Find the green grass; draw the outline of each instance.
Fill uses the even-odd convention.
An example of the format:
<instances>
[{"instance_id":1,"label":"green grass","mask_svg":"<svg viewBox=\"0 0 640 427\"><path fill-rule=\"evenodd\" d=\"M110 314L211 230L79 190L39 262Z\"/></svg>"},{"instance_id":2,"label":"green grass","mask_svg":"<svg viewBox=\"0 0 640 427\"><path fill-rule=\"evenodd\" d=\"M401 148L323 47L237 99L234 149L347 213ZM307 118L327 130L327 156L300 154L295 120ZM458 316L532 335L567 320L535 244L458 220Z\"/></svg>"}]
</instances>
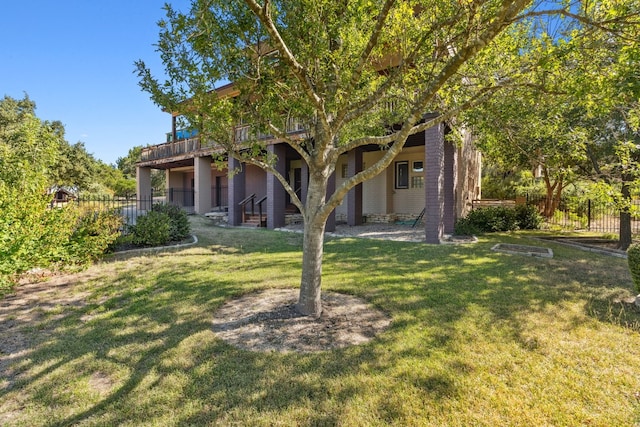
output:
<instances>
[{"instance_id":1,"label":"green grass","mask_svg":"<svg viewBox=\"0 0 640 427\"><path fill-rule=\"evenodd\" d=\"M640 364L640 313L635 307L615 302L618 298L632 295L633 286L625 261L533 239L524 234L487 235L474 245L456 246L335 238L326 243L323 288L361 296L393 317L392 326L369 344L339 350L309 354L254 353L235 349L216 338L211 329L212 313L227 299L262 288L299 286L302 235L261 230L221 229L194 217L193 227L200 240L197 246L174 251L120 256L73 277L69 292L81 295L86 304L51 304L34 320L23 322L23 350L11 358L9 366L0 364L0 425L48 426L177 425L412 425L442 426L547 425L634 426L640 421ZM493 252L489 249L498 242L545 246L554 249L553 260ZM11 322L24 321L16 314Z\"/></svg>"}]
</instances>

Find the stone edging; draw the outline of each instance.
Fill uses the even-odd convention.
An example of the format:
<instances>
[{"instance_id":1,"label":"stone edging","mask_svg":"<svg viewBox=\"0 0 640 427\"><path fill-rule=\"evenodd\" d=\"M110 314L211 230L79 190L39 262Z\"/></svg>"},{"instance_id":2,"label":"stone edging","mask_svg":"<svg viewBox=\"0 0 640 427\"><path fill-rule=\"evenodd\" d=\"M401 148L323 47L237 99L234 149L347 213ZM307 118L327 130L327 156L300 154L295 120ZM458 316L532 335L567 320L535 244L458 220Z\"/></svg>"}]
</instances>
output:
<instances>
[{"instance_id":1,"label":"stone edging","mask_svg":"<svg viewBox=\"0 0 640 427\"><path fill-rule=\"evenodd\" d=\"M586 246L554 239L552 238L542 238L532 237L532 239L539 240L547 242L555 243L584 251L595 253L603 255L617 257L627 259L627 253L620 251L608 250Z\"/></svg>"},{"instance_id":2,"label":"stone edging","mask_svg":"<svg viewBox=\"0 0 640 427\"><path fill-rule=\"evenodd\" d=\"M190 235L193 241L191 242L179 244L162 246L152 247L146 247L133 249L122 251L115 252L109 255L115 256L115 255L135 253L140 252L153 251L157 251L167 249L171 249L185 247L194 245L198 243L198 239L196 235Z\"/></svg>"}]
</instances>

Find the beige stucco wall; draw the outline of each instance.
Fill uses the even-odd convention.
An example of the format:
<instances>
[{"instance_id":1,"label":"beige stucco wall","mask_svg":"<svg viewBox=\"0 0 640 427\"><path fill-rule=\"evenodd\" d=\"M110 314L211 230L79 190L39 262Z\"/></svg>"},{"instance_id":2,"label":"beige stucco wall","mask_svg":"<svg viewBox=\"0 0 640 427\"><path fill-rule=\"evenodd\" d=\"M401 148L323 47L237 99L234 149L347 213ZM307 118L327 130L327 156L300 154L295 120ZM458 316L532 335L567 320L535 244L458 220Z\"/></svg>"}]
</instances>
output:
<instances>
[{"instance_id":1,"label":"beige stucco wall","mask_svg":"<svg viewBox=\"0 0 640 427\"><path fill-rule=\"evenodd\" d=\"M418 215L424 206L425 195L424 187L411 188L411 176L423 176L423 172L412 172L413 161L424 161L424 147L411 147L403 150L394 161L390 167L375 177L363 183L363 215L392 213L411 214ZM394 189L395 165L396 161L409 161L409 189ZM384 153L379 151L363 153L363 167L368 167L372 165L382 157ZM347 155L340 157L336 171L336 186L340 185L346 180L342 176L343 169L347 163ZM346 216L347 212L348 195L336 209L336 214Z\"/></svg>"},{"instance_id":2,"label":"beige stucco wall","mask_svg":"<svg viewBox=\"0 0 640 427\"><path fill-rule=\"evenodd\" d=\"M425 204L425 196L424 183L420 186L413 186L412 178L417 177L424 177L424 171L413 171L414 162L422 162L424 167L424 146L406 148L400 153L389 168L389 173L393 174L394 180L392 185L393 205L393 211L387 213L410 214L419 215ZM409 188L395 188L395 172L396 162L408 161L409 169Z\"/></svg>"}]
</instances>

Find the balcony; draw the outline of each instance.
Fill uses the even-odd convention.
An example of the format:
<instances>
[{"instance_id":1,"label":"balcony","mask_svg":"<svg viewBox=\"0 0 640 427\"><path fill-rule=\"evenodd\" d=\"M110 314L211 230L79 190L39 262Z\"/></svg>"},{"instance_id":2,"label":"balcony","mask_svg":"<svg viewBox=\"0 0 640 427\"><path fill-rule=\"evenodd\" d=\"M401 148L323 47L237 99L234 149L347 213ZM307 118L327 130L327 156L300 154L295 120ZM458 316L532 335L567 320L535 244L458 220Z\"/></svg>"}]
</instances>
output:
<instances>
[{"instance_id":1,"label":"balcony","mask_svg":"<svg viewBox=\"0 0 640 427\"><path fill-rule=\"evenodd\" d=\"M162 144L142 148L140 161L144 162L167 159L174 157L184 157L196 152L200 151L204 148L201 143L197 130L184 129L176 131L176 140L173 141L173 133L167 133L167 142ZM260 133L256 135L252 130L252 126L248 124L236 126L234 130L235 142L241 143L256 137L261 140L273 139L272 135ZM290 135L303 135L305 131L302 122L296 119L289 119L287 122L287 133Z\"/></svg>"},{"instance_id":2,"label":"balcony","mask_svg":"<svg viewBox=\"0 0 640 427\"><path fill-rule=\"evenodd\" d=\"M169 142L153 146L144 147L141 152L141 157L140 162L149 161L169 158L179 156L198 151L202 148L199 138L192 138L190 139L185 139L174 142Z\"/></svg>"}]
</instances>

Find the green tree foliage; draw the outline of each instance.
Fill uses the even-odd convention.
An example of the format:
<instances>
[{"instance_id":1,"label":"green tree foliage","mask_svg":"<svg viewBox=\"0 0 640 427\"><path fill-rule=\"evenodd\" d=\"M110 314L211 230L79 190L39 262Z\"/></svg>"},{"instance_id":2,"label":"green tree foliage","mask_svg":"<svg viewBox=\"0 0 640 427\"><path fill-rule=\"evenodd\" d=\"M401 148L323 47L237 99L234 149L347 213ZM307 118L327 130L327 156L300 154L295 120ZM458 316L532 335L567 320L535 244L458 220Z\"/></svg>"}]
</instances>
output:
<instances>
[{"instance_id":1,"label":"green tree foliage","mask_svg":"<svg viewBox=\"0 0 640 427\"><path fill-rule=\"evenodd\" d=\"M62 139L59 149L57 162L50 172L50 184L54 187L64 187L73 188L79 191L84 191L94 182L96 159L88 152L82 141L72 145Z\"/></svg>"},{"instance_id":2,"label":"green tree foliage","mask_svg":"<svg viewBox=\"0 0 640 427\"><path fill-rule=\"evenodd\" d=\"M140 161L141 158L142 146L136 146L131 148L125 157L119 157L116 161L117 169L121 171L125 178L129 179L133 182L132 193L136 191L135 185L136 171L136 163ZM165 188L165 171L153 169L151 172L151 184L153 189L161 189Z\"/></svg>"},{"instance_id":3,"label":"green tree foliage","mask_svg":"<svg viewBox=\"0 0 640 427\"><path fill-rule=\"evenodd\" d=\"M542 12L528 9L529 0L472 2L467 1L323 0L274 1L240 0L193 1L190 12L180 13L167 5L167 18L161 22L158 46L168 78L166 82L158 81L142 61L137 63L142 88L150 93L155 102L168 110L182 115L199 130L202 141L213 141L230 156L261 167L272 174L280 181L303 216L305 229L300 298L297 307L302 313L317 315L321 312L320 295L324 230L328 216L342 201L350 189L384 171L402 149L409 136L450 120L481 102L522 74L522 67L531 67L518 59L522 45L511 46L512 36L505 30ZM286 180L274 167L274 155L260 138L261 133L274 135L295 150L309 167L307 200L301 201ZM338 186L333 193L327 194L327 185L340 155L363 146L377 146L384 153L380 159ZM302 122L308 134L303 140L291 138L286 130L293 119ZM238 145L233 127L241 123L252 124L249 140ZM235 96L216 96L215 87L222 81L234 82ZM581 17L562 3L544 2L566 17ZM426 112L438 112L427 119Z\"/></svg>"},{"instance_id":4,"label":"green tree foliage","mask_svg":"<svg viewBox=\"0 0 640 427\"><path fill-rule=\"evenodd\" d=\"M585 147L588 165L584 172L599 183L605 194L609 194L613 203L620 211L620 247L625 250L631 243L631 216L640 212L634 212L631 200L633 191L640 187L640 30L637 26L628 28L617 25L615 36L599 36L576 40L577 51L583 58L596 66L597 72L587 68L581 63L574 66L582 77L572 88L575 92L578 109L576 132L580 132L586 142ZM612 20L621 14L633 13L640 14L640 1L630 1L609 10L593 10L597 14L601 14Z\"/></svg>"},{"instance_id":5,"label":"green tree foliage","mask_svg":"<svg viewBox=\"0 0 640 427\"><path fill-rule=\"evenodd\" d=\"M18 100L5 96L0 105L0 286L6 286L11 276L35 266L45 265L55 261L59 245L70 235L70 230L65 230L64 224L73 218L73 214L64 210L52 211L47 209L48 201L46 194L48 179L47 173L56 161L61 136L58 128L35 117L35 104L28 97Z\"/></svg>"},{"instance_id":6,"label":"green tree foliage","mask_svg":"<svg viewBox=\"0 0 640 427\"><path fill-rule=\"evenodd\" d=\"M35 103L25 96L21 101L6 96L0 103L0 287L8 287L17 275L35 267L57 267L70 264L83 264L99 255L117 235L122 224L122 217L114 213L108 214L81 211L74 206L51 209L48 188L54 177L51 173L57 165L66 143L63 139L64 132L59 122L52 123L39 120L35 115Z\"/></svg>"},{"instance_id":7,"label":"green tree foliage","mask_svg":"<svg viewBox=\"0 0 640 427\"><path fill-rule=\"evenodd\" d=\"M503 90L500 95L469 113L467 117L478 132L480 146L489 159L507 169L513 168L541 170L547 193L545 215L551 218L565 187L579 179L591 179L598 182L598 186L621 211L620 243L623 249L631 242L631 193L639 178L640 140L637 121L640 95L640 52L638 16L640 12L640 1L585 2L582 9L583 17L575 22L550 22L546 20L535 22L523 32L510 32L509 37L526 42L518 42L518 61L530 64L518 78L517 83ZM586 20L604 23L597 28L608 31L586 30Z\"/></svg>"}]
</instances>

